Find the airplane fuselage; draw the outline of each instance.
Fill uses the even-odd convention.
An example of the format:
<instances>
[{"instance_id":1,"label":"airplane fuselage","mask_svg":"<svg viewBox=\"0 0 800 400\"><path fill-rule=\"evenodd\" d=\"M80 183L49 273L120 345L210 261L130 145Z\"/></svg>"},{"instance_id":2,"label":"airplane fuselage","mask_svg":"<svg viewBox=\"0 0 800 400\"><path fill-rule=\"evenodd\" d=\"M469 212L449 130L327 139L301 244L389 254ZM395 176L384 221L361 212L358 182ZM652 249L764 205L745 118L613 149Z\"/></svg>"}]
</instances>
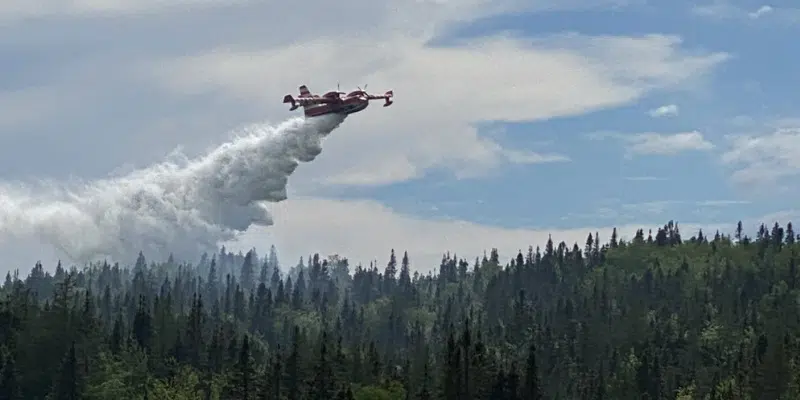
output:
<instances>
[{"instance_id":1,"label":"airplane fuselage","mask_svg":"<svg viewBox=\"0 0 800 400\"><path fill-rule=\"evenodd\" d=\"M351 97L343 99L342 103L328 104L320 104L304 106L304 115L307 117L314 117L327 114L352 114L363 110L368 107L370 101L359 97Z\"/></svg>"},{"instance_id":2,"label":"airplane fuselage","mask_svg":"<svg viewBox=\"0 0 800 400\"><path fill-rule=\"evenodd\" d=\"M336 91L330 91L322 95L315 95L311 93L306 85L299 86L300 97L296 99L290 94L285 95L282 103L291 104L290 110L294 110L300 107L304 108L304 113L305 117L315 117L328 114L335 114L346 115L356 113L361 111L368 107L370 100L375 100L382 99L386 102L382 106L387 107L392 104L393 91L389 90L382 95L372 95L367 93L360 89L347 93Z\"/></svg>"}]
</instances>

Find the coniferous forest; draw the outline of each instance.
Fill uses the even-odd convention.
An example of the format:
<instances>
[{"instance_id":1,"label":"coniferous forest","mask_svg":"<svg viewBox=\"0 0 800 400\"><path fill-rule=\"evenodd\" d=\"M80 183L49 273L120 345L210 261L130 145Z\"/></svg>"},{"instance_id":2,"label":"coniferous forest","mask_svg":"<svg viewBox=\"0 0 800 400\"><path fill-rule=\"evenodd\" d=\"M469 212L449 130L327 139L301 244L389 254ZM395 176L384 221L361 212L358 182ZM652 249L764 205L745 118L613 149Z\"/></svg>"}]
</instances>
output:
<instances>
[{"instance_id":1,"label":"coniferous forest","mask_svg":"<svg viewBox=\"0 0 800 400\"><path fill-rule=\"evenodd\" d=\"M344 257L315 255L287 265L280 262L274 246L268 254L219 252L204 255L196 265L138 258L132 266L102 263L79 268L36 264L25 278L15 271L5 277L0 308L0 399L261 399L456 400L479 399L516 400L539 399L800 399L800 239L790 225L763 226L750 238L738 227L733 236L695 232L686 238L672 221L655 232L640 231L629 241L589 234L584 244L552 243L503 256L494 251L472 260L445 253L436 273L416 274L412 254L390 251L381 265L353 266Z\"/></svg>"}]
</instances>

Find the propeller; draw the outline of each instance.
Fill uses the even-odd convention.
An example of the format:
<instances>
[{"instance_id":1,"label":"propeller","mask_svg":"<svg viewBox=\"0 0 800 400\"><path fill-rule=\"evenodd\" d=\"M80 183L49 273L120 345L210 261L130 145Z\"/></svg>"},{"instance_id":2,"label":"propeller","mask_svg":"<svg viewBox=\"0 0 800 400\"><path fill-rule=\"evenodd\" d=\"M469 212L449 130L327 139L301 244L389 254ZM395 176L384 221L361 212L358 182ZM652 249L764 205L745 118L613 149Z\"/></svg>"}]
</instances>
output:
<instances>
[{"instance_id":1,"label":"propeller","mask_svg":"<svg viewBox=\"0 0 800 400\"><path fill-rule=\"evenodd\" d=\"M360 92L360 96L362 96L366 98L368 95L366 91L368 84L365 84L363 89L359 86L357 86L357 87Z\"/></svg>"}]
</instances>

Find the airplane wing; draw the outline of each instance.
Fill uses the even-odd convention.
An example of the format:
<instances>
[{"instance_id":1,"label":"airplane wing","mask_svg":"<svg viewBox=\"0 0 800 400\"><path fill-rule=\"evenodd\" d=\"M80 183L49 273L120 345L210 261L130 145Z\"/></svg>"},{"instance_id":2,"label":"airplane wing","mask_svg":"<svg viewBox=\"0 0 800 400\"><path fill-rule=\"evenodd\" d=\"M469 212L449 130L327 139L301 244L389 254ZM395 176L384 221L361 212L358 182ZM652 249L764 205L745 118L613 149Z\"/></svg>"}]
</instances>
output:
<instances>
[{"instance_id":1,"label":"airplane wing","mask_svg":"<svg viewBox=\"0 0 800 400\"><path fill-rule=\"evenodd\" d=\"M302 106L306 106L318 104L333 103L341 100L337 98L311 97L302 96L295 99L291 94L286 94L288 95L284 96L283 103L290 103L291 105L290 111Z\"/></svg>"},{"instance_id":2,"label":"airplane wing","mask_svg":"<svg viewBox=\"0 0 800 400\"><path fill-rule=\"evenodd\" d=\"M389 99L393 97L393 92L394 91L390 90L381 95L377 95L369 94L364 93L368 99L372 100L383 99Z\"/></svg>"},{"instance_id":3,"label":"airplane wing","mask_svg":"<svg viewBox=\"0 0 800 400\"><path fill-rule=\"evenodd\" d=\"M319 104L333 103L341 101L340 99L336 98L314 97L299 97L294 100L301 106Z\"/></svg>"},{"instance_id":4,"label":"airplane wing","mask_svg":"<svg viewBox=\"0 0 800 400\"><path fill-rule=\"evenodd\" d=\"M372 95L368 94L366 95L367 99L372 100L384 99L385 100L384 107L387 107L393 104L393 90L389 90L382 95Z\"/></svg>"}]
</instances>

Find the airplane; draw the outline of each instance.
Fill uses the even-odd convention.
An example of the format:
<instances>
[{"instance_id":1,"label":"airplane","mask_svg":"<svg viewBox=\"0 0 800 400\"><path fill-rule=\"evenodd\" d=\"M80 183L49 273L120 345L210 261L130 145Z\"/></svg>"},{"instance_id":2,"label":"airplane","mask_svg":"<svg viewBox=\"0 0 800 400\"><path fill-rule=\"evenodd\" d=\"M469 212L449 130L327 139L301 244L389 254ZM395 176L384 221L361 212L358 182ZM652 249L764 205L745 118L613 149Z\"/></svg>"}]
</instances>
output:
<instances>
[{"instance_id":1,"label":"airplane","mask_svg":"<svg viewBox=\"0 0 800 400\"><path fill-rule=\"evenodd\" d=\"M289 94L284 97L283 103L291 103L290 112L303 106L305 117L314 117L329 114L351 114L364 110L368 105L370 100L385 99L384 107L390 106L393 102L393 91L389 90L382 95L371 95L360 88L349 93L339 92L337 84L337 91L330 91L321 96L312 94L306 85L299 86L300 97L296 98Z\"/></svg>"}]
</instances>

